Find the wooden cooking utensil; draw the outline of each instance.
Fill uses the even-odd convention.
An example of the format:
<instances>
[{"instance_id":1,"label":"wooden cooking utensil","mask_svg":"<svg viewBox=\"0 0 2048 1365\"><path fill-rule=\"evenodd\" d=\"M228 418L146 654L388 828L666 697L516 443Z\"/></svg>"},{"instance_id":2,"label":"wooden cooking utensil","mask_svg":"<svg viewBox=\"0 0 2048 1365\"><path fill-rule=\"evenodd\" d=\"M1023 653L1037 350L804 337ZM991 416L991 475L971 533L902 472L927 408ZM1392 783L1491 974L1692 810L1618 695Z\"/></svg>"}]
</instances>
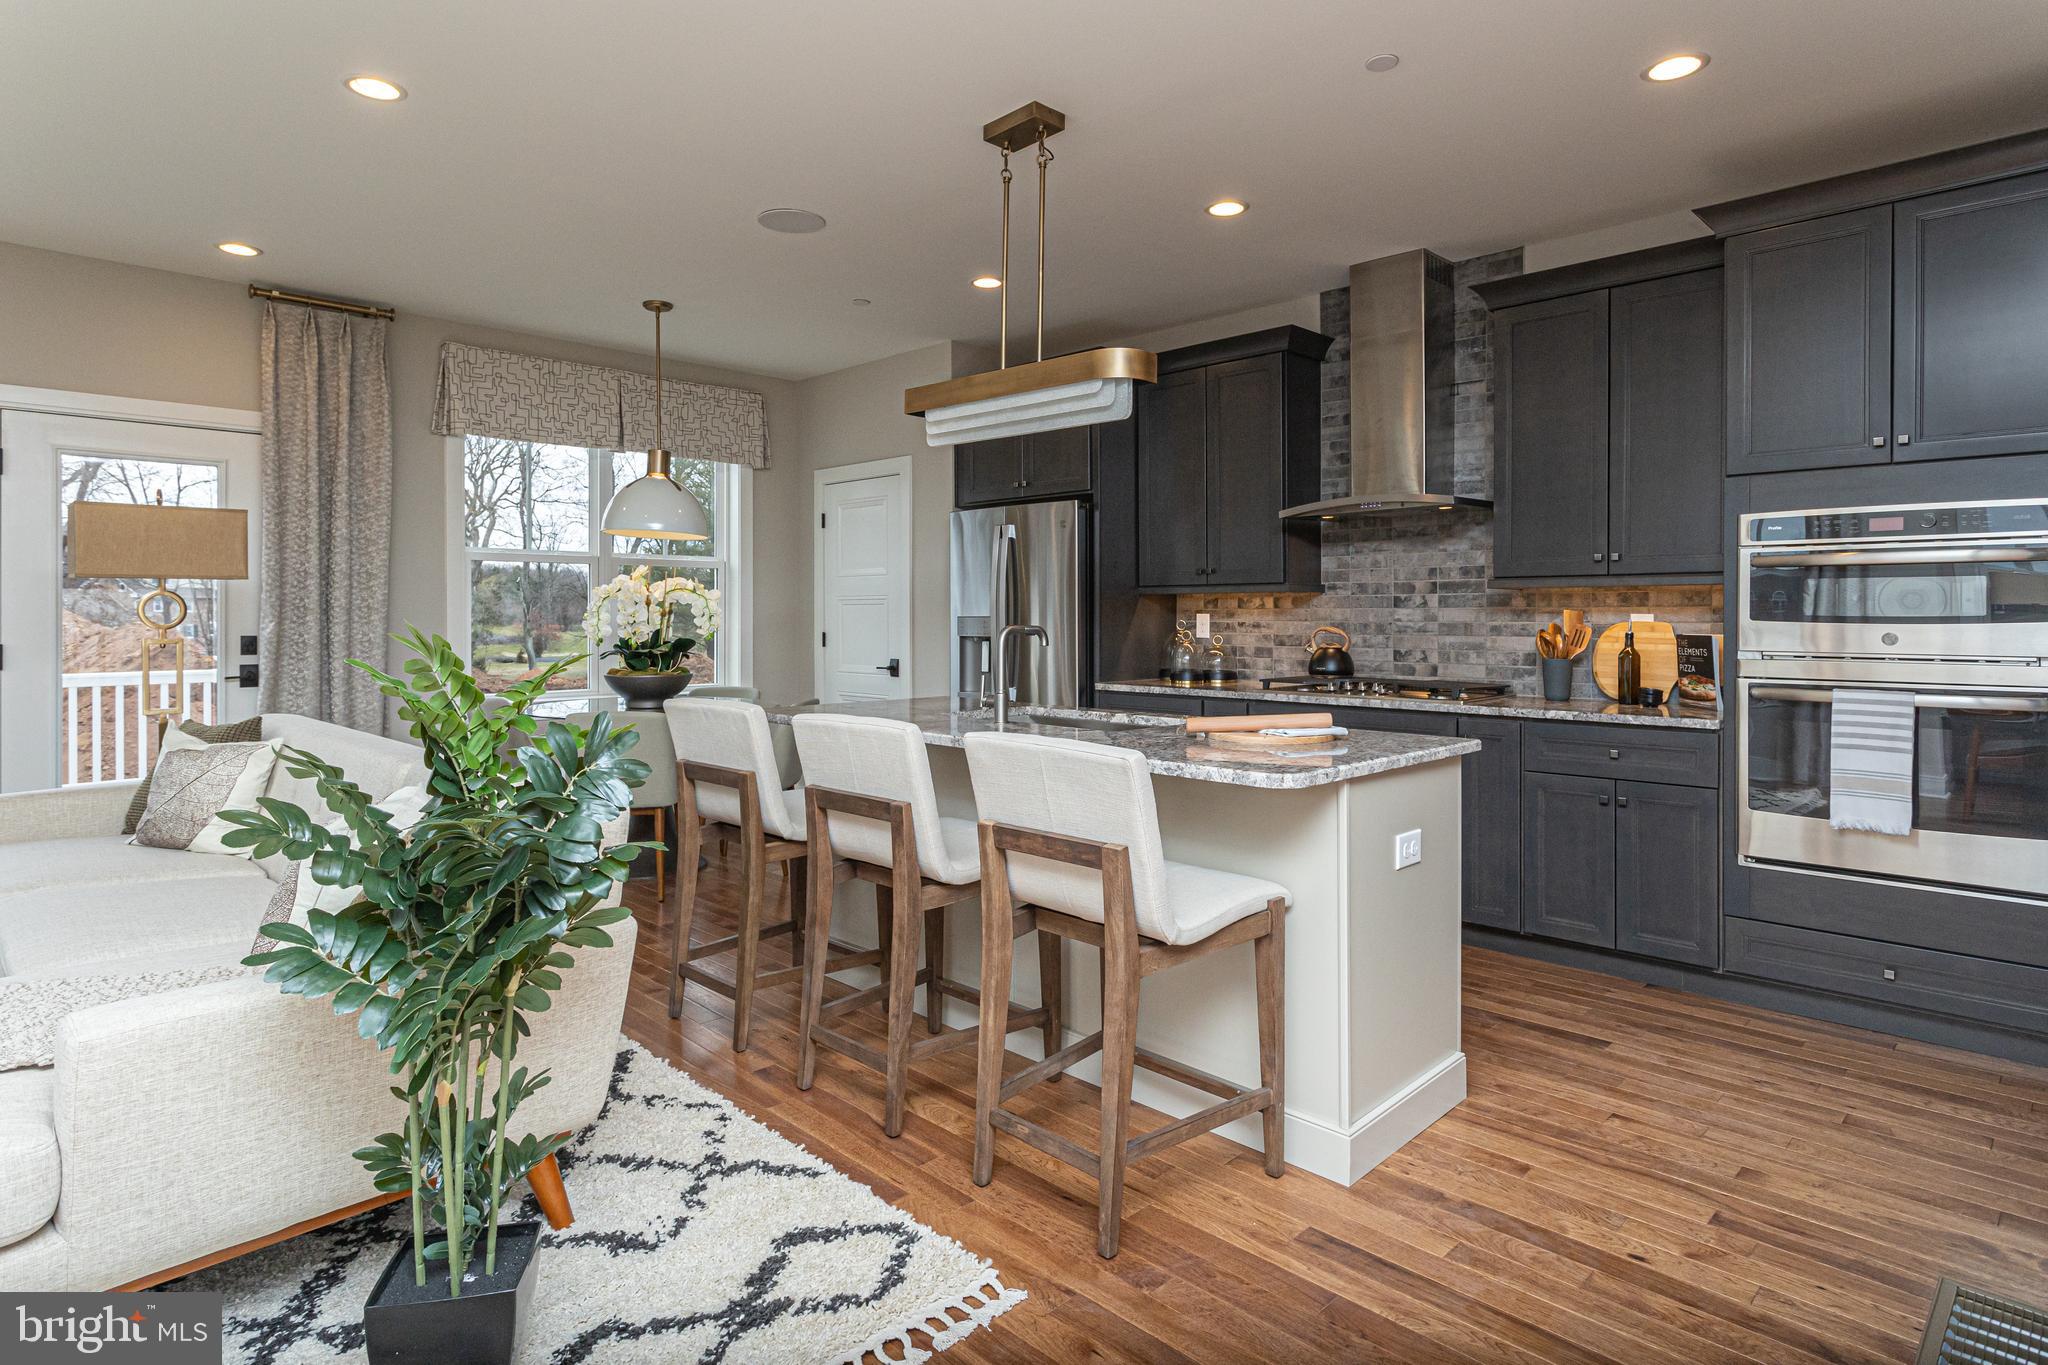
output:
<instances>
[{"instance_id":1,"label":"wooden cooking utensil","mask_svg":"<svg viewBox=\"0 0 2048 1365\"><path fill-rule=\"evenodd\" d=\"M1592 667L1595 683L1606 696L1634 705L1634 698L1620 698L1617 691L1616 662L1631 623L1635 631L1635 645L1641 661L1641 686L1662 689L1669 696L1678 676L1675 631L1669 623L1658 621L1619 622L1602 632L1594 649Z\"/></svg>"},{"instance_id":2,"label":"wooden cooking utensil","mask_svg":"<svg viewBox=\"0 0 2048 1365\"><path fill-rule=\"evenodd\" d=\"M1348 737L1343 735L1291 736L1278 736L1261 734L1254 732L1216 732L1207 736L1209 743L1236 748L1259 750L1283 750L1325 747L1342 743Z\"/></svg>"},{"instance_id":3,"label":"wooden cooking utensil","mask_svg":"<svg viewBox=\"0 0 2048 1365\"><path fill-rule=\"evenodd\" d=\"M1316 712L1253 716L1188 717L1185 729L1191 735L1212 735L1228 732L1251 732L1272 728L1321 728L1333 725L1332 713L1326 711Z\"/></svg>"},{"instance_id":4,"label":"wooden cooking utensil","mask_svg":"<svg viewBox=\"0 0 2048 1365\"><path fill-rule=\"evenodd\" d=\"M1590 630L1581 619L1579 623L1569 626L1566 638L1564 657L1575 658L1586 651L1591 641Z\"/></svg>"}]
</instances>

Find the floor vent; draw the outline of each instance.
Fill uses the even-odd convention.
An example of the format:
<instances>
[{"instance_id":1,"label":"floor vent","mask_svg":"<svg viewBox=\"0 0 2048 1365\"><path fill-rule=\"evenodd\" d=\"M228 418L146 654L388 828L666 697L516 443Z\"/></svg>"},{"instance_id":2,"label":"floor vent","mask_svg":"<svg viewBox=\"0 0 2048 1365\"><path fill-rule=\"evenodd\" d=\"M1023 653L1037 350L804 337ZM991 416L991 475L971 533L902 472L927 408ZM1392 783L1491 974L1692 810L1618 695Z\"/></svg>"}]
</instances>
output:
<instances>
[{"instance_id":1,"label":"floor vent","mask_svg":"<svg viewBox=\"0 0 2048 1365\"><path fill-rule=\"evenodd\" d=\"M1916 1365L2048 1365L2048 1312L1944 1279L1940 1285Z\"/></svg>"}]
</instances>

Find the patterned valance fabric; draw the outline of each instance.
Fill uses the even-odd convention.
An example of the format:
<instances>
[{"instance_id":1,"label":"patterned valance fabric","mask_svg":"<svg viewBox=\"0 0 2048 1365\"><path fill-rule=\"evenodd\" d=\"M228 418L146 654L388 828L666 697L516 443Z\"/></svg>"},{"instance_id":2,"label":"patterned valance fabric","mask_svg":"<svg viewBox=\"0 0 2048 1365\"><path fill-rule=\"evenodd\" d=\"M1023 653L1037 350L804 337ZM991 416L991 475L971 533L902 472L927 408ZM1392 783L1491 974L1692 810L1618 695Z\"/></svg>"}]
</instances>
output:
<instances>
[{"instance_id":1,"label":"patterned valance fabric","mask_svg":"<svg viewBox=\"0 0 2048 1365\"><path fill-rule=\"evenodd\" d=\"M504 439L631 451L647 450L654 442L654 381L648 376L612 368L449 342L442 345L433 424L436 434L489 436ZM765 469L769 461L763 395L742 389L681 381L665 381L663 389L666 445L680 458L701 458Z\"/></svg>"}]
</instances>

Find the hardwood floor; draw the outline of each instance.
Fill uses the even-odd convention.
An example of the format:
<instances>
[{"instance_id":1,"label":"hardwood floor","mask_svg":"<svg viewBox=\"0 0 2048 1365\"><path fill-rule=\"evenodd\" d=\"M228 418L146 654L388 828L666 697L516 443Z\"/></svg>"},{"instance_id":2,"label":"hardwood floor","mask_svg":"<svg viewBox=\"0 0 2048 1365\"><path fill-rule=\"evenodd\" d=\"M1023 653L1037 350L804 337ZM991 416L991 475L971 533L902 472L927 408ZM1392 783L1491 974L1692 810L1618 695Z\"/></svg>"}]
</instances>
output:
<instances>
[{"instance_id":1,"label":"hardwood floor","mask_svg":"<svg viewBox=\"0 0 2048 1365\"><path fill-rule=\"evenodd\" d=\"M1474 949L1466 952L1464 1018L1471 1098L1350 1190L1296 1170L1272 1181L1253 1152L1209 1135L1130 1168L1121 1255L1108 1263L1095 1256L1092 1181L1021 1142L1001 1141L995 1183L972 1186L973 1052L937 1057L914 1073L902 1137L882 1136L880 1077L834 1053L821 1053L814 1090L794 1088L796 991L757 995L752 1050L731 1052L731 1001L691 988L680 1021L666 1017L666 934L649 885L634 884L642 934L625 1028L630 1035L916 1217L987 1257L1031 1298L945 1355L947 1362L1124 1361L1671 1362L1911 1361L1937 1281L1945 1275L2039 1303L2048 1284L2048 1072ZM1012 1102L1026 1116L1092 1146L1094 1088L1068 1077ZM735 883L714 856L694 932L700 940L733 931ZM1135 1132L1165 1120L1134 1108ZM762 949L771 962L788 952L785 938Z\"/></svg>"}]
</instances>

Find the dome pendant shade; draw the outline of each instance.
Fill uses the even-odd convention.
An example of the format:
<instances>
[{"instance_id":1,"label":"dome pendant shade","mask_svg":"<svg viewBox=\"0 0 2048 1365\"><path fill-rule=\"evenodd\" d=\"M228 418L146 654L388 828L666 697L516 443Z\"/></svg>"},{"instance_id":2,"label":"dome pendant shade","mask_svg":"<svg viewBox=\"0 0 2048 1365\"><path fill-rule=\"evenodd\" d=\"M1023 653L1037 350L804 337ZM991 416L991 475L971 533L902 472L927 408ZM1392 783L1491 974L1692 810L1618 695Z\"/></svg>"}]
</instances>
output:
<instances>
[{"instance_id":1,"label":"dome pendant shade","mask_svg":"<svg viewBox=\"0 0 2048 1365\"><path fill-rule=\"evenodd\" d=\"M600 529L604 535L684 541L707 541L710 537L710 526L705 511L689 491L679 486L671 476L671 454L662 444L661 315L674 307L668 301L649 299L641 306L655 315L655 443L648 453L648 473L616 490L601 516Z\"/></svg>"}]
</instances>

